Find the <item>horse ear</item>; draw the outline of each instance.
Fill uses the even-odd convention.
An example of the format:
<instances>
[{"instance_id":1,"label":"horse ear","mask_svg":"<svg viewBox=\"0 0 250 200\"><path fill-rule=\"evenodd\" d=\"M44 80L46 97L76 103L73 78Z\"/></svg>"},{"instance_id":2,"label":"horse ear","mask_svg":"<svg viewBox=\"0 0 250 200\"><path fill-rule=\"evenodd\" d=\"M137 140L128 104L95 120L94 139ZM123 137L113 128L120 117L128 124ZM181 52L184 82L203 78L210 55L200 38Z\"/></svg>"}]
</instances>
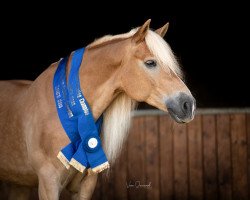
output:
<instances>
[{"instance_id":1,"label":"horse ear","mask_svg":"<svg viewBox=\"0 0 250 200\"><path fill-rule=\"evenodd\" d=\"M142 42L145 38L148 30L149 30L149 26L151 21L151 19L148 19L137 31L134 35L133 34L132 41L135 41L133 42L138 43Z\"/></svg>"},{"instance_id":2,"label":"horse ear","mask_svg":"<svg viewBox=\"0 0 250 200\"><path fill-rule=\"evenodd\" d=\"M165 25L160 28L159 28L156 30L154 31L162 37L164 37L168 30L169 26L169 22L168 21Z\"/></svg>"}]
</instances>

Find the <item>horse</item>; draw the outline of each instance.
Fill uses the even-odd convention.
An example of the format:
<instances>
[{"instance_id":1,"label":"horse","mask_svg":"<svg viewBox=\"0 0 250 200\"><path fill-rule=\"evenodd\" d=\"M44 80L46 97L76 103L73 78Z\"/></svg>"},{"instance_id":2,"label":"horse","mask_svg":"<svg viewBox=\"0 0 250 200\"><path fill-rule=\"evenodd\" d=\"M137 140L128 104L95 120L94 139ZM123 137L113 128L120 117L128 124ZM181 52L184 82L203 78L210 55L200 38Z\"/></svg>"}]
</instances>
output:
<instances>
[{"instance_id":1,"label":"horse","mask_svg":"<svg viewBox=\"0 0 250 200\"><path fill-rule=\"evenodd\" d=\"M127 137L132 112L138 102L145 102L165 112L169 113L173 120L179 123L188 123L194 118L196 105L195 100L190 91L183 81L182 72L175 56L169 45L163 38L168 29L168 23L156 30L150 30L150 20L147 20L143 25L133 29L127 33L116 35L107 35L94 41L86 46L79 71L80 86L90 106L94 119L98 119L103 113L102 144L107 157L112 166L121 151L122 146ZM87 170L81 173L71 167L67 170L57 157L59 151L70 142L59 120L53 94L53 77L60 61L52 64L33 81L21 80L0 81L0 179L20 185L20 188L26 188L22 196L16 197L16 199L28 198L29 187L38 187L39 200L58 200L63 189L67 188L72 193L72 199L91 199L97 180L98 174ZM66 76L68 76L72 57L71 53L66 67Z\"/></svg>"}]
</instances>

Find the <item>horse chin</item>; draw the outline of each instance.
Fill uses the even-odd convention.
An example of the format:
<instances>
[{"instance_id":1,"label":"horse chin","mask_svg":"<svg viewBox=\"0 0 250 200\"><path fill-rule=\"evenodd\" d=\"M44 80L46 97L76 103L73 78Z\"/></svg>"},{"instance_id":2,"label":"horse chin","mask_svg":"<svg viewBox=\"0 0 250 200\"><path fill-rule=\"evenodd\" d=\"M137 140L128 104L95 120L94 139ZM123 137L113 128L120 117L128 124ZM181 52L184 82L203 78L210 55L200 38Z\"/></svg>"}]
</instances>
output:
<instances>
[{"instance_id":1,"label":"horse chin","mask_svg":"<svg viewBox=\"0 0 250 200\"><path fill-rule=\"evenodd\" d=\"M168 108L168 112L171 118L176 122L180 124L188 123L193 120L194 117L190 118L180 119L182 118L178 117L178 115L174 113L174 112L169 109Z\"/></svg>"},{"instance_id":2,"label":"horse chin","mask_svg":"<svg viewBox=\"0 0 250 200\"><path fill-rule=\"evenodd\" d=\"M168 112L171 118L176 122L182 124L182 123L186 123L186 122L179 118L175 113L170 110Z\"/></svg>"}]
</instances>

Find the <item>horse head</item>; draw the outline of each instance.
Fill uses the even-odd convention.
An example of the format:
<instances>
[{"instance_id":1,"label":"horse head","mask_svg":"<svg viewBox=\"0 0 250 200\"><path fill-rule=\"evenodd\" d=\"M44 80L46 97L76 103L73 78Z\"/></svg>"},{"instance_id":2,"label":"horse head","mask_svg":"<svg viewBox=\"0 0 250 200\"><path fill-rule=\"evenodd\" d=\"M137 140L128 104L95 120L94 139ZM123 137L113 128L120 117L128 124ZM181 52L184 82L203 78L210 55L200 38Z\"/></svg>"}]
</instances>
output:
<instances>
[{"instance_id":1,"label":"horse head","mask_svg":"<svg viewBox=\"0 0 250 200\"><path fill-rule=\"evenodd\" d=\"M122 67L121 85L122 89L133 99L140 102L145 102L164 111L168 111L170 115L176 122L181 123L188 122L193 119L195 108L195 100L186 85L182 80L182 73L177 61L169 45L163 38L167 31L168 27L168 23L155 31L149 29L150 20L148 20L139 28L138 28L130 39L129 49L124 57L121 69Z\"/></svg>"}]
</instances>

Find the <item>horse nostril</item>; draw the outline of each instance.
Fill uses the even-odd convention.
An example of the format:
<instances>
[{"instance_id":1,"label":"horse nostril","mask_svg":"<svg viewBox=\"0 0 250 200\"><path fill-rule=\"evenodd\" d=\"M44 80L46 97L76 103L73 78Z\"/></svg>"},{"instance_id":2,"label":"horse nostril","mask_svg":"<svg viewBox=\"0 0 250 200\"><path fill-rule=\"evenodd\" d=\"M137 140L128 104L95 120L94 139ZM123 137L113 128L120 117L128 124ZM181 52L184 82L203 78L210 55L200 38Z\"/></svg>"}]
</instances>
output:
<instances>
[{"instance_id":1,"label":"horse nostril","mask_svg":"<svg viewBox=\"0 0 250 200\"><path fill-rule=\"evenodd\" d=\"M191 103L187 101L185 101L182 106L183 112L186 113L190 111L191 111Z\"/></svg>"},{"instance_id":2,"label":"horse nostril","mask_svg":"<svg viewBox=\"0 0 250 200\"><path fill-rule=\"evenodd\" d=\"M187 110L188 108L188 102L184 102L183 107L184 110Z\"/></svg>"}]
</instances>

